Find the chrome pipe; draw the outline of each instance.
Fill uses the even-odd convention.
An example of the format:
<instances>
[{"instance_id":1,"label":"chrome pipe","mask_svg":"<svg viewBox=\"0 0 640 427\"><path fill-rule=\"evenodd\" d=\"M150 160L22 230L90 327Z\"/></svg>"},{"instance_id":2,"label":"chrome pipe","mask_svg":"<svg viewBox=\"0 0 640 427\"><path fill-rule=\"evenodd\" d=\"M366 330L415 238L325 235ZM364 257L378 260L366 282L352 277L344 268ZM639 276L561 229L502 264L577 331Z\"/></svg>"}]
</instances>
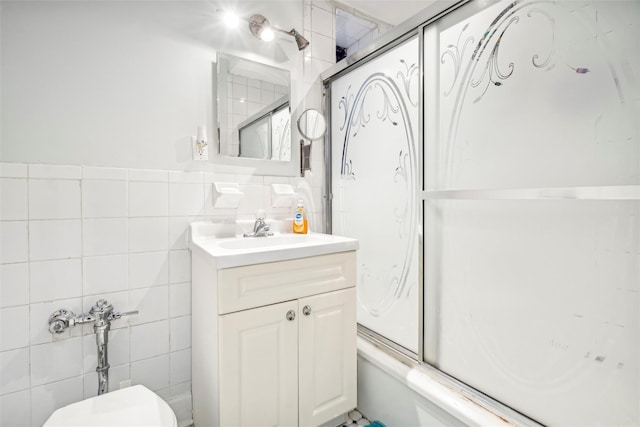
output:
<instances>
[{"instance_id":1,"label":"chrome pipe","mask_svg":"<svg viewBox=\"0 0 640 427\"><path fill-rule=\"evenodd\" d=\"M120 319L121 317L140 313L136 310L125 312L113 312L113 305L109 304L106 300L100 299L91 308L88 313L77 316L71 311L64 309L57 310L49 316L49 331L53 334L61 334L69 328L78 325L88 323L94 323L93 329L96 336L97 354L98 364L96 370L98 374L98 395L101 395L109 391L109 377L108 373L110 366L108 362L108 334L110 330L112 320Z\"/></svg>"},{"instance_id":2,"label":"chrome pipe","mask_svg":"<svg viewBox=\"0 0 640 427\"><path fill-rule=\"evenodd\" d=\"M98 364L96 370L98 374L98 395L106 393L109 391L108 373L110 366L108 362L108 333L110 329L110 321L102 326L94 325L94 331L96 335L97 353Z\"/></svg>"}]
</instances>

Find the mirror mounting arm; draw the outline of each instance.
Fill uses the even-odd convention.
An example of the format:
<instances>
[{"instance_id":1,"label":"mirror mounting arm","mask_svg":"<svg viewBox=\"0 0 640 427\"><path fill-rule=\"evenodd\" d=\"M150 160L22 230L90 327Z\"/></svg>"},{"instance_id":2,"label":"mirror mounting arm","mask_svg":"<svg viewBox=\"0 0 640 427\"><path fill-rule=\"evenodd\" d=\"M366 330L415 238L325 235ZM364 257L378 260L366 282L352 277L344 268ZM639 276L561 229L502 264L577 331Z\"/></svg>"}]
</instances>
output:
<instances>
[{"instance_id":1,"label":"mirror mounting arm","mask_svg":"<svg viewBox=\"0 0 640 427\"><path fill-rule=\"evenodd\" d=\"M305 145L304 139L300 139L300 169L301 177L304 177L306 171L311 171L310 162L310 157L311 151L312 141L309 141L309 144Z\"/></svg>"}]
</instances>

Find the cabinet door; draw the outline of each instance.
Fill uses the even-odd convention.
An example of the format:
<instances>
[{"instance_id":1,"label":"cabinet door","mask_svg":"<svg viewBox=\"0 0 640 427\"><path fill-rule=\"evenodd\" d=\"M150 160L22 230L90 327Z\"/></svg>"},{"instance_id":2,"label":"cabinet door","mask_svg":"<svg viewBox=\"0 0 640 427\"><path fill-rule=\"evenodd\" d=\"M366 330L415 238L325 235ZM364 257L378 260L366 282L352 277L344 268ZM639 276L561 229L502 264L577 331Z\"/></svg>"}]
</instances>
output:
<instances>
[{"instance_id":1,"label":"cabinet door","mask_svg":"<svg viewBox=\"0 0 640 427\"><path fill-rule=\"evenodd\" d=\"M357 400L356 391L356 316L355 288L332 292L298 300L300 314L299 331L300 350L299 363L299 423L300 427L317 426L356 407Z\"/></svg>"},{"instance_id":2,"label":"cabinet door","mask_svg":"<svg viewBox=\"0 0 640 427\"><path fill-rule=\"evenodd\" d=\"M247 427L270 426L296 426L298 422L298 313L296 300L284 303L277 304L220 316L220 358L219 362L220 382L220 426L243 426ZM295 313L296 319L289 320L286 314L291 311Z\"/></svg>"}]
</instances>

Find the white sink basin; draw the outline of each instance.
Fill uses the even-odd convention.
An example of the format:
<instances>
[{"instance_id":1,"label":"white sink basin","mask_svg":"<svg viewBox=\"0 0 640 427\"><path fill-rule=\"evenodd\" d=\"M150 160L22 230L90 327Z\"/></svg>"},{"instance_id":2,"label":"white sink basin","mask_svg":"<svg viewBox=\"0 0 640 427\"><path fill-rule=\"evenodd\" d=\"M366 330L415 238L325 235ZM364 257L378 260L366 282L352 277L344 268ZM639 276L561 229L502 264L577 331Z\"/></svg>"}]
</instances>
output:
<instances>
[{"instance_id":1,"label":"white sink basin","mask_svg":"<svg viewBox=\"0 0 640 427\"><path fill-rule=\"evenodd\" d=\"M212 234L216 227L208 223L200 222L189 225L191 234L190 249L195 253L210 257L215 268L225 268L302 258L339 252L354 250L358 249L358 241L350 238L319 233L312 233L299 235L284 233L263 237L229 237L219 238Z\"/></svg>"}]
</instances>

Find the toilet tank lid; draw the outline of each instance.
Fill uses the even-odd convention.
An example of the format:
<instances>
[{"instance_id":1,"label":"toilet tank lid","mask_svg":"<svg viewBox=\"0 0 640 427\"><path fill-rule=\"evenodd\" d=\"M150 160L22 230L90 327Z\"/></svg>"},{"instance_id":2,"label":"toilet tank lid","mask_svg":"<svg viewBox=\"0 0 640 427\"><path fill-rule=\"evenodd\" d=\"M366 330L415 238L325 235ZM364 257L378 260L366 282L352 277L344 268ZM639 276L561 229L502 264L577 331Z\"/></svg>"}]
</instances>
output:
<instances>
[{"instance_id":1,"label":"toilet tank lid","mask_svg":"<svg viewBox=\"0 0 640 427\"><path fill-rule=\"evenodd\" d=\"M177 423L174 413L165 401L143 385L136 385L67 405L55 411L45 423L43 427L64 426L157 426L175 427Z\"/></svg>"}]
</instances>

